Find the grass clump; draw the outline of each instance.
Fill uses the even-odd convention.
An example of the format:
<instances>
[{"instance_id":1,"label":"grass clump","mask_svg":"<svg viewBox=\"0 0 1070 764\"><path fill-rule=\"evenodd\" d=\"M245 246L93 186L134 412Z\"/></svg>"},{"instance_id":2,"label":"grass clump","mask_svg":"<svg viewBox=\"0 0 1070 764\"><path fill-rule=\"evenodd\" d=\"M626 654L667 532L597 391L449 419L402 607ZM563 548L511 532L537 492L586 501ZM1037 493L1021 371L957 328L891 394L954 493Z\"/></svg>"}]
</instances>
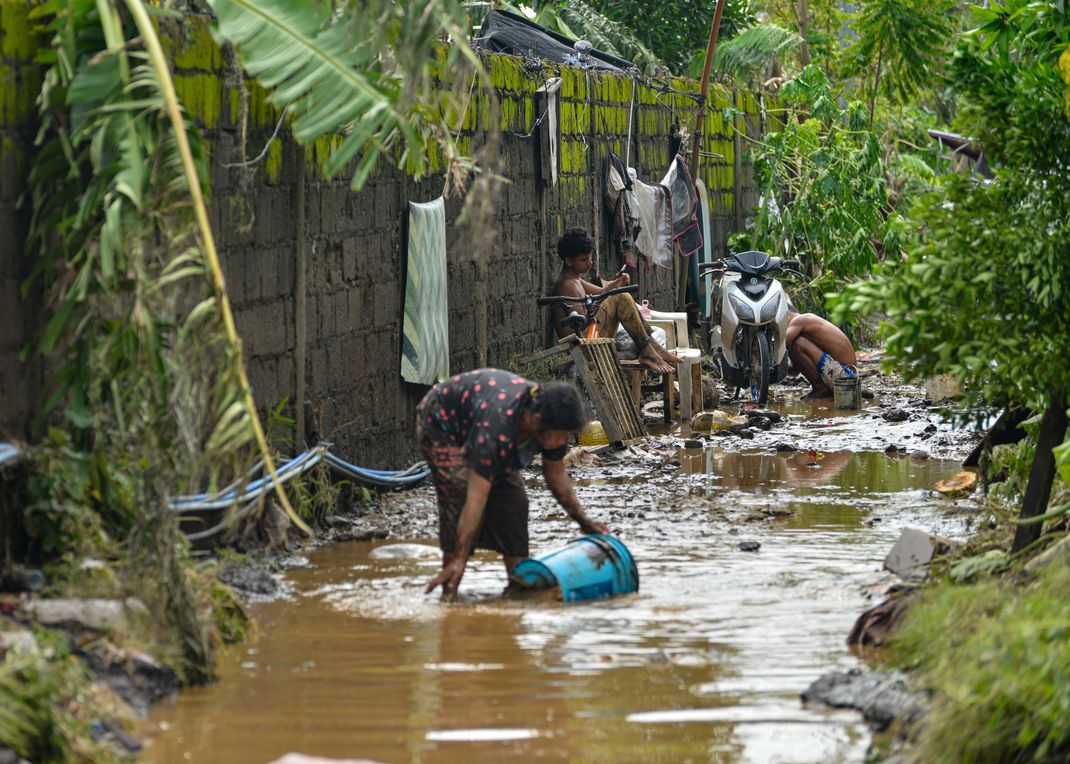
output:
<instances>
[{"instance_id":1,"label":"grass clump","mask_svg":"<svg viewBox=\"0 0 1070 764\"><path fill-rule=\"evenodd\" d=\"M935 763L1012 764L1019 762L1064 762L1070 759L1070 613L1070 567L1064 558L1053 562L1032 581L1024 584L1020 578L989 579L969 587L943 581L920 594L893 646L892 660L904 668L915 669L919 684L932 692L931 712L917 731L918 760Z\"/></svg>"}]
</instances>

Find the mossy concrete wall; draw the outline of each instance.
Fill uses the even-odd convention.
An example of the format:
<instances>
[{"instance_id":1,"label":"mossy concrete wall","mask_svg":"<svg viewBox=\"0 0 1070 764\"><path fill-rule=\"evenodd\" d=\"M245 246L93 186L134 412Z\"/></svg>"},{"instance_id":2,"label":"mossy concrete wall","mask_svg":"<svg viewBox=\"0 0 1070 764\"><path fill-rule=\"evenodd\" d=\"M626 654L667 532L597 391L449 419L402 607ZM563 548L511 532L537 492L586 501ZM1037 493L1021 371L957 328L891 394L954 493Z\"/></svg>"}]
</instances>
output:
<instances>
[{"instance_id":1,"label":"mossy concrete wall","mask_svg":"<svg viewBox=\"0 0 1070 764\"><path fill-rule=\"evenodd\" d=\"M0 0L0 440L22 436L31 417L38 388L39 372L35 364L25 365L20 360L20 350L29 342L40 313L39 296L31 294L25 302L19 296L20 286L29 272L29 263L23 256L23 243L28 225L28 213L18 207L18 199L25 187L32 156L32 147L36 129L36 99L42 85L42 69L31 61L40 43L27 18L28 5L24 0Z\"/></svg>"},{"instance_id":2,"label":"mossy concrete wall","mask_svg":"<svg viewBox=\"0 0 1070 764\"><path fill-rule=\"evenodd\" d=\"M431 155L432 176L417 180L404 170L383 164L360 193L350 191L348 177L326 180L322 168L335 140L325 138L306 148L296 145L284 124L277 140L268 143L281 116L256 84L245 78L230 54L214 44L206 18L189 15L180 22L163 20L160 29L185 108L201 129L210 158L212 219L258 403L271 407L282 399L310 401L318 416L306 425L334 441L340 454L369 467L399 467L416 458L411 436L414 407L426 389L404 383L399 374L400 332L403 305L405 212L407 201L430 201L442 193L444 167ZM607 151L625 155L633 80L566 67L530 72L517 58L492 54L485 59L500 102L501 152L507 179L493 215L494 246L479 252L456 221L462 201L448 200L450 364L457 372L482 365L506 366L514 356L542 348L548 338L547 316L533 298L548 291L560 266L555 251L557 236L572 225L595 231L602 273L618 270L605 237L600 175ZM756 136L760 123L756 98L714 87L707 112L700 174L710 191L716 250L741 221L737 214L753 206L749 168L740 158L736 126ZM645 182L657 182L669 165L674 130L694 124L695 97L638 85L633 92L631 163ZM543 127L535 125L545 108L537 90L548 76L561 76L559 180L550 183ZM482 146L492 109L477 89L472 95L461 128L462 146ZM675 304L675 273L658 269L640 273L641 294L660 307ZM723 122L722 110L732 104L746 114L734 124ZM697 82L675 79L671 88L695 94ZM21 423L5 412L0 422Z\"/></svg>"}]
</instances>

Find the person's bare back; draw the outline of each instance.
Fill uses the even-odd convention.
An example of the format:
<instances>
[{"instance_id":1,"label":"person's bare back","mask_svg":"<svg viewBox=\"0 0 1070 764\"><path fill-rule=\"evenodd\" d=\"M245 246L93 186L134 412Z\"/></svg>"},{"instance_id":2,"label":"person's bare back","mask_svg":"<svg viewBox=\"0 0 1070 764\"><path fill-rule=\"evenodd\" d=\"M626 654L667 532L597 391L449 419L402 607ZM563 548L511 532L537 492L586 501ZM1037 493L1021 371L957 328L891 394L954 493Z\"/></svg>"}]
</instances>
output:
<instances>
[{"instance_id":1,"label":"person's bare back","mask_svg":"<svg viewBox=\"0 0 1070 764\"><path fill-rule=\"evenodd\" d=\"M857 366L856 354L852 344L849 339L837 326L815 314L808 313L795 315L790 318L788 329L786 333L786 341L789 346L800 336L804 336L837 361L842 364L853 367Z\"/></svg>"}]
</instances>

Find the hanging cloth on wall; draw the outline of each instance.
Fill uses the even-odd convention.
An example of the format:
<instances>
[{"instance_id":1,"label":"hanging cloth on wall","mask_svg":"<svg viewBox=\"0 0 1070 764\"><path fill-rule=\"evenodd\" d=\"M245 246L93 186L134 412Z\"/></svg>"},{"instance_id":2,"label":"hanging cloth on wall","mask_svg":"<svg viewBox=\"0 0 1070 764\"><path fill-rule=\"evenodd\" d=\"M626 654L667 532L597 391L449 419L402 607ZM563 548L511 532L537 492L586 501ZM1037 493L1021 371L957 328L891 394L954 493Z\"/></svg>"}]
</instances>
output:
<instances>
[{"instance_id":1,"label":"hanging cloth on wall","mask_svg":"<svg viewBox=\"0 0 1070 764\"><path fill-rule=\"evenodd\" d=\"M667 189L660 184L648 185L638 180L634 168L628 168L628 173L632 180L635 201L639 219L639 228L635 238L636 250L654 264L663 268L671 268L673 249L673 228L671 200Z\"/></svg>"},{"instance_id":2,"label":"hanging cloth on wall","mask_svg":"<svg viewBox=\"0 0 1070 764\"><path fill-rule=\"evenodd\" d=\"M418 384L431 385L449 376L446 228L444 197L428 203L409 202L408 242L401 361L401 375L405 381Z\"/></svg>"},{"instance_id":3,"label":"hanging cloth on wall","mask_svg":"<svg viewBox=\"0 0 1070 764\"><path fill-rule=\"evenodd\" d=\"M559 135L558 124L559 96L563 81L558 76L546 80L536 91L544 100L544 115L543 130L540 134L545 150L545 158L543 162L543 179L549 179L551 185L556 187L558 180Z\"/></svg>"},{"instance_id":4,"label":"hanging cloth on wall","mask_svg":"<svg viewBox=\"0 0 1070 764\"><path fill-rule=\"evenodd\" d=\"M686 257L699 250L703 244L702 234L696 213L698 202L698 196L685 161L678 153L660 184L668 188L672 199L673 241L681 255Z\"/></svg>"},{"instance_id":5,"label":"hanging cloth on wall","mask_svg":"<svg viewBox=\"0 0 1070 764\"><path fill-rule=\"evenodd\" d=\"M632 180L626 171L622 159L610 151L605 158L603 168L603 186L609 222L609 235L613 250L618 259L630 267L636 267L634 235L639 223L637 206L634 195Z\"/></svg>"}]
</instances>

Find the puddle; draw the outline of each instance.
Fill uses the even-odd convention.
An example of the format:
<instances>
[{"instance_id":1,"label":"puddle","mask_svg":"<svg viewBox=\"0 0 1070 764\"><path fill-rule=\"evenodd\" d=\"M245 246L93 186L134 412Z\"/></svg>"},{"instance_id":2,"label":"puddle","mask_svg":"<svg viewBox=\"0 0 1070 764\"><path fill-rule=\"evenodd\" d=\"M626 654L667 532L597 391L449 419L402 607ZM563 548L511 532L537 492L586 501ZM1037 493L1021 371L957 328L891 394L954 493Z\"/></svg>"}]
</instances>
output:
<instances>
[{"instance_id":1,"label":"puddle","mask_svg":"<svg viewBox=\"0 0 1070 764\"><path fill-rule=\"evenodd\" d=\"M422 592L438 564L435 559L377 558L373 550L390 542L339 543L310 555L311 567L288 572L294 598L251 606L261 634L257 642L223 652L220 681L156 706L143 725L146 761L263 764L292 751L325 757L468 764L473 761L862 762L871 736L857 713L801 706L798 694L823 673L859 665L844 643L855 617L870 604L865 589L881 579L881 562L905 525L962 538L963 524L929 488L958 470L958 462L828 450L812 469L806 453L733 452L713 447L672 451L646 464L578 470L578 493L592 515L606 521L632 551L640 572L640 593L604 601L566 605L547 597L508 599L501 596L505 580L500 558L479 552L462 581L462 600L446 605ZM532 490L532 548L537 553L555 549L574 535L542 486ZM743 539L761 543L757 553L738 550ZM425 487L422 511L432 512L433 498ZM436 544L432 538L408 538L407 543Z\"/></svg>"}]
</instances>

